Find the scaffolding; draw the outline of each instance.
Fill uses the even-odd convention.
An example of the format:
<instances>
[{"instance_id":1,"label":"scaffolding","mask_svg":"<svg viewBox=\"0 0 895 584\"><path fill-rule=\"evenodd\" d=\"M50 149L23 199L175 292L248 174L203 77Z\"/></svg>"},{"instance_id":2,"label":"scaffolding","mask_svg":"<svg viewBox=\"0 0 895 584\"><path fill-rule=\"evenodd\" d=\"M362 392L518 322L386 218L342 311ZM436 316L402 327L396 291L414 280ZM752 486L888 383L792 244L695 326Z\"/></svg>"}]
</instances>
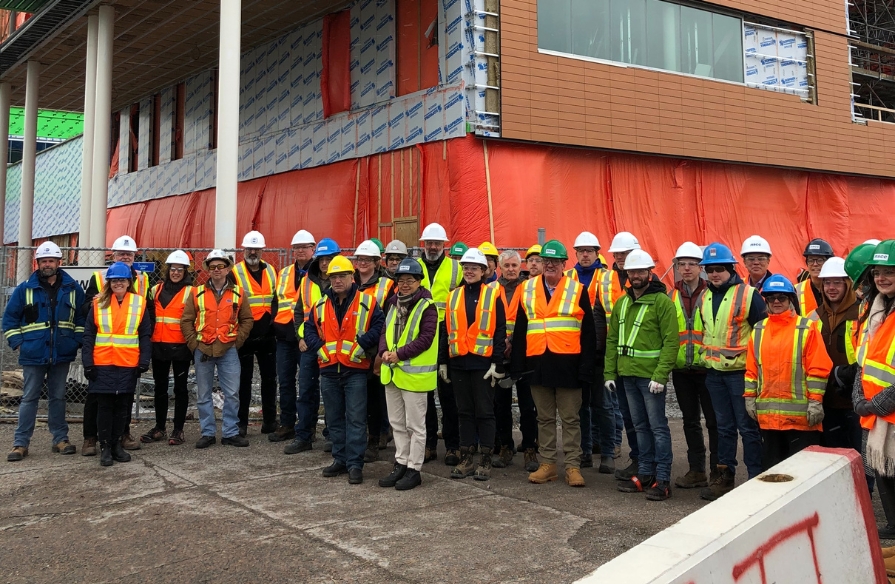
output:
<instances>
[{"instance_id":1,"label":"scaffolding","mask_svg":"<svg viewBox=\"0 0 895 584\"><path fill-rule=\"evenodd\" d=\"M848 5L849 27L850 62L852 73L852 89L853 119L857 122L872 120L889 123L895 123L895 0L849 0Z\"/></svg>"}]
</instances>

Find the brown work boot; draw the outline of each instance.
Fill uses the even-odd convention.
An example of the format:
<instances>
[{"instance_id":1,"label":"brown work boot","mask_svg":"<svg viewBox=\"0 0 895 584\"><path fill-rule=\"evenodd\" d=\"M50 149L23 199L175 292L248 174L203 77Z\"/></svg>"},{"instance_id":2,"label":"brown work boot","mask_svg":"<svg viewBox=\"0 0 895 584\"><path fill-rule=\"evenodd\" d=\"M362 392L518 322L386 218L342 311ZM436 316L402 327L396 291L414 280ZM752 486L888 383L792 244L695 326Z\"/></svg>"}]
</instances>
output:
<instances>
[{"instance_id":1,"label":"brown work boot","mask_svg":"<svg viewBox=\"0 0 895 584\"><path fill-rule=\"evenodd\" d=\"M134 439L135 438L129 433L122 436L121 441L122 447L126 450L137 450L141 449L141 445L139 441Z\"/></svg>"},{"instance_id":2,"label":"brown work boot","mask_svg":"<svg viewBox=\"0 0 895 584\"><path fill-rule=\"evenodd\" d=\"M524 456L524 470L530 473L537 471L540 465L537 454L537 450L533 448L525 449Z\"/></svg>"},{"instance_id":3,"label":"brown work boot","mask_svg":"<svg viewBox=\"0 0 895 584\"><path fill-rule=\"evenodd\" d=\"M291 441L295 436L295 432L294 427L288 427L280 425L274 432L268 434L268 440L271 442L278 442Z\"/></svg>"},{"instance_id":4,"label":"brown work boot","mask_svg":"<svg viewBox=\"0 0 895 584\"><path fill-rule=\"evenodd\" d=\"M513 449L507 446L502 446L499 452L498 456L494 461L499 460L503 465L502 467L498 467L496 463L494 466L500 468L508 466L512 464L513 460L514 453Z\"/></svg>"},{"instance_id":5,"label":"brown work boot","mask_svg":"<svg viewBox=\"0 0 895 584\"><path fill-rule=\"evenodd\" d=\"M7 457L7 462L15 462L20 461L28 455L28 448L23 446L15 446L12 450Z\"/></svg>"},{"instance_id":6,"label":"brown work boot","mask_svg":"<svg viewBox=\"0 0 895 584\"><path fill-rule=\"evenodd\" d=\"M557 480L558 477L557 472L557 465L555 464L541 463L538 469L529 475L529 482L537 484L543 484L548 482Z\"/></svg>"},{"instance_id":7,"label":"brown work boot","mask_svg":"<svg viewBox=\"0 0 895 584\"><path fill-rule=\"evenodd\" d=\"M735 474L725 465L718 465L717 469L718 473L715 479L705 488L701 490L700 497L705 500L712 501L716 500L725 494L734 489L735 485Z\"/></svg>"},{"instance_id":8,"label":"brown work boot","mask_svg":"<svg viewBox=\"0 0 895 584\"><path fill-rule=\"evenodd\" d=\"M465 478L474 474L476 467L471 449L467 447L460 447L460 461L451 472L450 477L453 478Z\"/></svg>"},{"instance_id":9,"label":"brown work boot","mask_svg":"<svg viewBox=\"0 0 895 584\"><path fill-rule=\"evenodd\" d=\"M708 481L705 472L691 469L683 476L675 479L675 486L681 488L688 489L708 486Z\"/></svg>"},{"instance_id":10,"label":"brown work boot","mask_svg":"<svg viewBox=\"0 0 895 584\"><path fill-rule=\"evenodd\" d=\"M568 485L572 487L585 487L585 482L583 476L582 476L579 468L575 467L571 467L566 469L565 474L565 479Z\"/></svg>"},{"instance_id":11,"label":"brown work boot","mask_svg":"<svg viewBox=\"0 0 895 584\"><path fill-rule=\"evenodd\" d=\"M480 458L480 463L477 467L474 473L474 479L480 481L489 480L491 475L492 461L492 449L483 446Z\"/></svg>"},{"instance_id":12,"label":"brown work boot","mask_svg":"<svg viewBox=\"0 0 895 584\"><path fill-rule=\"evenodd\" d=\"M97 440L94 436L93 438L85 438L83 443L81 452L82 456L97 456Z\"/></svg>"},{"instance_id":13,"label":"brown work boot","mask_svg":"<svg viewBox=\"0 0 895 584\"><path fill-rule=\"evenodd\" d=\"M64 440L52 446L52 452L61 454L66 455L71 455L76 453L76 447L67 440Z\"/></svg>"},{"instance_id":14,"label":"brown work boot","mask_svg":"<svg viewBox=\"0 0 895 584\"><path fill-rule=\"evenodd\" d=\"M430 448L426 447L424 455L424 464L432 461L437 461L438 457L437 448Z\"/></svg>"}]
</instances>

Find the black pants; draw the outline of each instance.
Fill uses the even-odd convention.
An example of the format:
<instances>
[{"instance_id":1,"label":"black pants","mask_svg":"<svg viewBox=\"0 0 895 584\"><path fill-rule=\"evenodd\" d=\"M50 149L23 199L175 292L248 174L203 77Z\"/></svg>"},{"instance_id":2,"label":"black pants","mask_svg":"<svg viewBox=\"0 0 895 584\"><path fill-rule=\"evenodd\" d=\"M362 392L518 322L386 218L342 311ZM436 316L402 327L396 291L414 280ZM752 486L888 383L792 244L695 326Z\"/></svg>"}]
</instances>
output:
<instances>
[{"instance_id":1,"label":"black pants","mask_svg":"<svg viewBox=\"0 0 895 584\"><path fill-rule=\"evenodd\" d=\"M277 423L277 382L276 359L276 339L271 334L244 344L238 351L241 368L240 377L238 418L240 426L247 426L249 410L252 394L252 383L255 359L257 359L261 380L262 415L264 424L268 425Z\"/></svg>"},{"instance_id":2,"label":"black pants","mask_svg":"<svg viewBox=\"0 0 895 584\"><path fill-rule=\"evenodd\" d=\"M895 526L895 478L891 477L887 477L875 472L876 478L876 483L888 525Z\"/></svg>"},{"instance_id":3,"label":"black pants","mask_svg":"<svg viewBox=\"0 0 895 584\"><path fill-rule=\"evenodd\" d=\"M495 450L499 450L504 446L512 450L515 447L512 434L513 427L512 404L512 397L513 391L512 386L506 389L497 384L493 389L494 393L494 412L496 427L495 439L494 446Z\"/></svg>"},{"instance_id":4,"label":"black pants","mask_svg":"<svg viewBox=\"0 0 895 584\"><path fill-rule=\"evenodd\" d=\"M96 397L97 415L95 419L98 441L102 444L109 444L121 439L124 434L130 413L130 407L133 402L134 393L109 394L99 393L88 394Z\"/></svg>"},{"instance_id":5,"label":"black pants","mask_svg":"<svg viewBox=\"0 0 895 584\"><path fill-rule=\"evenodd\" d=\"M471 371L450 368L450 376L454 390L459 426L459 441L461 446L470 447L474 445L477 437L481 447L493 449L496 426L494 411L494 402L495 388L491 388L490 381L483 379L483 371L475 370Z\"/></svg>"},{"instance_id":6,"label":"black pants","mask_svg":"<svg viewBox=\"0 0 895 584\"><path fill-rule=\"evenodd\" d=\"M718 463L718 435L716 417L709 393L705 385L706 374L691 373L676 369L673 373L673 383L679 406L682 412L684 433L687 445L687 454L690 471L705 472L705 463L706 451L702 428L701 417L704 416L709 438L709 452L710 468L716 467Z\"/></svg>"},{"instance_id":7,"label":"black pants","mask_svg":"<svg viewBox=\"0 0 895 584\"><path fill-rule=\"evenodd\" d=\"M379 376L374 375L367 378L367 422L368 436L372 439L378 439L382 426L382 413L384 408L385 398L385 389L380 380Z\"/></svg>"},{"instance_id":8,"label":"black pants","mask_svg":"<svg viewBox=\"0 0 895 584\"><path fill-rule=\"evenodd\" d=\"M762 441L762 467L765 471L807 447L813 445L819 445L821 440L821 432L815 431L787 430L770 430L760 429Z\"/></svg>"},{"instance_id":9,"label":"black pants","mask_svg":"<svg viewBox=\"0 0 895 584\"><path fill-rule=\"evenodd\" d=\"M188 403L187 377L191 361L176 361L152 359L152 373L155 385L154 394L154 403L157 429L165 430L169 403L168 391L169 385L169 371L173 368L174 380L173 388L174 398L174 408L173 431L182 431L184 427Z\"/></svg>"},{"instance_id":10,"label":"black pants","mask_svg":"<svg viewBox=\"0 0 895 584\"><path fill-rule=\"evenodd\" d=\"M426 428L426 449L436 449L438 441L438 424L437 409L435 401L435 392L431 391L427 393L427 408L425 420ZM438 380L438 387L442 384L440 377Z\"/></svg>"},{"instance_id":11,"label":"black pants","mask_svg":"<svg viewBox=\"0 0 895 584\"><path fill-rule=\"evenodd\" d=\"M84 439L93 438L98 438L97 420L98 414L98 393L88 393L87 397L84 404L83 423L83 435ZM134 401L134 392L120 395L128 395L127 413L124 431L121 435L130 434L130 429L131 417Z\"/></svg>"},{"instance_id":12,"label":"black pants","mask_svg":"<svg viewBox=\"0 0 895 584\"><path fill-rule=\"evenodd\" d=\"M860 418L852 409L844 409L824 408L825 412L823 423L823 433L821 443L824 447L833 448L851 448L860 453L862 441L862 429L860 425Z\"/></svg>"},{"instance_id":13,"label":"black pants","mask_svg":"<svg viewBox=\"0 0 895 584\"><path fill-rule=\"evenodd\" d=\"M460 444L457 405L455 398L454 383L445 383L439 375L437 382L437 388L442 415L441 426L443 439L447 450L457 450ZM428 392L428 405L426 417L427 437L427 448L436 448L438 438L438 420L433 392Z\"/></svg>"},{"instance_id":14,"label":"black pants","mask_svg":"<svg viewBox=\"0 0 895 584\"><path fill-rule=\"evenodd\" d=\"M538 436L537 411L532 396L531 387L527 379L518 379L515 384L518 406L520 413L520 430L522 438L519 446L519 450L536 449Z\"/></svg>"}]
</instances>

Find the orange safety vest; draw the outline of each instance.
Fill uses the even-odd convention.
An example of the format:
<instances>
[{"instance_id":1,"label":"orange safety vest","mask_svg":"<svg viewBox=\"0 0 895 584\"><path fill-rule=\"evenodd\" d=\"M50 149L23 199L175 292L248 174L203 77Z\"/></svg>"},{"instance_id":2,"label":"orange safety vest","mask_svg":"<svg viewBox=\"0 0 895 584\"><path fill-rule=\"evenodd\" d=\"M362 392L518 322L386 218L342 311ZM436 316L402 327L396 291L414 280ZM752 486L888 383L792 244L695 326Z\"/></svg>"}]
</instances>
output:
<instances>
[{"instance_id":1,"label":"orange safety vest","mask_svg":"<svg viewBox=\"0 0 895 584\"><path fill-rule=\"evenodd\" d=\"M470 353L489 358L493 352L493 344L496 325L496 310L499 294L492 285L482 284L476 308L475 322L467 323L465 299L465 285L455 289L449 294L445 322L448 335L448 345L451 357L463 356Z\"/></svg>"},{"instance_id":2,"label":"orange safety vest","mask_svg":"<svg viewBox=\"0 0 895 584\"><path fill-rule=\"evenodd\" d=\"M370 369L371 362L357 341L358 336L368 333L373 311L376 305L374 300L368 294L356 293L340 324L337 318L334 306L329 296L323 296L316 305L313 312L318 332L325 343L318 351L318 362L321 367L332 365L337 362L347 367L362 369Z\"/></svg>"},{"instance_id":3,"label":"orange safety vest","mask_svg":"<svg viewBox=\"0 0 895 584\"><path fill-rule=\"evenodd\" d=\"M216 339L225 344L235 343L238 333L238 316L242 294L238 285L229 288L224 291L219 302L215 296L215 292L205 285L200 285L195 291L193 299L197 314L196 329L199 340L205 344L212 344Z\"/></svg>"},{"instance_id":4,"label":"orange safety vest","mask_svg":"<svg viewBox=\"0 0 895 584\"><path fill-rule=\"evenodd\" d=\"M560 280L548 304L542 282L543 275L526 280L520 302L528 320L526 335L527 348L526 356L535 356L544 354L547 349L556 354L577 354L581 352L580 333L585 311L579 307L580 297L584 292L584 287L572 278L565 276Z\"/></svg>"},{"instance_id":5,"label":"orange safety vest","mask_svg":"<svg viewBox=\"0 0 895 584\"><path fill-rule=\"evenodd\" d=\"M141 295L128 292L120 303L113 297L108 307L101 308L98 301L99 297L94 298L94 319L97 329L93 355L95 365L102 366L137 367L139 362L139 339L138 330L146 308L146 299Z\"/></svg>"},{"instance_id":6,"label":"orange safety vest","mask_svg":"<svg viewBox=\"0 0 895 584\"><path fill-rule=\"evenodd\" d=\"M180 323L184 308L186 299L192 290L192 286L185 286L172 298L167 306L163 308L158 297L163 286L160 282L151 290L155 308L155 324L151 340L155 342L181 344L186 342L181 329Z\"/></svg>"},{"instance_id":7,"label":"orange safety vest","mask_svg":"<svg viewBox=\"0 0 895 584\"><path fill-rule=\"evenodd\" d=\"M810 277L796 285L796 292L800 306L800 316L807 316L818 308L816 299L812 290Z\"/></svg>"},{"instance_id":8,"label":"orange safety vest","mask_svg":"<svg viewBox=\"0 0 895 584\"><path fill-rule=\"evenodd\" d=\"M133 284L135 291L138 295L145 297L150 290L148 274L138 271L135 273L137 274ZM94 277L97 283L97 289L101 294L104 283L105 270L104 270L94 272Z\"/></svg>"},{"instance_id":9,"label":"orange safety vest","mask_svg":"<svg viewBox=\"0 0 895 584\"><path fill-rule=\"evenodd\" d=\"M277 304L278 310L273 322L280 324L288 324L294 322L294 310L298 295L298 289L295 284L295 263L283 267L278 276L276 288Z\"/></svg>"},{"instance_id":10,"label":"orange safety vest","mask_svg":"<svg viewBox=\"0 0 895 584\"><path fill-rule=\"evenodd\" d=\"M865 399L871 399L881 391L895 384L895 317L891 313L880 326L867 344L862 370L862 380ZM861 417L861 425L864 429L871 430L874 426L877 416L873 415ZM895 425L895 413L882 417L886 421Z\"/></svg>"},{"instance_id":11,"label":"orange safety vest","mask_svg":"<svg viewBox=\"0 0 895 584\"><path fill-rule=\"evenodd\" d=\"M386 298L394 285L394 281L391 279L383 276L379 278L375 286L372 286L361 291L375 300L377 305L383 306Z\"/></svg>"},{"instance_id":12,"label":"orange safety vest","mask_svg":"<svg viewBox=\"0 0 895 584\"><path fill-rule=\"evenodd\" d=\"M613 269L606 269L602 271L600 285L600 298L606 315L607 323L611 319L611 315L615 304L625 293L621 286L617 272ZM592 302L596 299L591 298ZM597 274L593 276L596 278Z\"/></svg>"},{"instance_id":13,"label":"orange safety vest","mask_svg":"<svg viewBox=\"0 0 895 584\"><path fill-rule=\"evenodd\" d=\"M601 282L607 269L598 269L600 270L595 270L590 283L587 288L587 289L591 306L596 302L596 297L598 290L598 286ZM573 268L566 271L565 275L579 281L579 275L576 269ZM617 298L617 297L613 299L613 303Z\"/></svg>"},{"instance_id":14,"label":"orange safety vest","mask_svg":"<svg viewBox=\"0 0 895 584\"><path fill-rule=\"evenodd\" d=\"M269 264L265 264L260 284L252 277L244 261L234 265L233 272L241 288L247 291L249 305L254 320L258 322L264 315L272 313L272 305L277 278L276 270Z\"/></svg>"}]
</instances>

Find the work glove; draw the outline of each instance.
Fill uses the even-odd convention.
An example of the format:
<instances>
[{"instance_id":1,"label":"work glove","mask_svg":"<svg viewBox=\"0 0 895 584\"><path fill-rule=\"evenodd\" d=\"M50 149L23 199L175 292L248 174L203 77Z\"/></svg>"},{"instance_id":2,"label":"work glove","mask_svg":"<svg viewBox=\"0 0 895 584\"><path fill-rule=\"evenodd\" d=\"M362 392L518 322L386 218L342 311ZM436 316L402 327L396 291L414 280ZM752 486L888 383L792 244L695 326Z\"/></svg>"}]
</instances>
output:
<instances>
[{"instance_id":1,"label":"work glove","mask_svg":"<svg viewBox=\"0 0 895 584\"><path fill-rule=\"evenodd\" d=\"M441 379L446 383L451 383L448 372L448 365L439 365L438 372Z\"/></svg>"},{"instance_id":2,"label":"work glove","mask_svg":"<svg viewBox=\"0 0 895 584\"><path fill-rule=\"evenodd\" d=\"M613 380L607 380L604 384L604 388L611 392L615 392L616 390L616 382Z\"/></svg>"},{"instance_id":3,"label":"work glove","mask_svg":"<svg viewBox=\"0 0 895 584\"><path fill-rule=\"evenodd\" d=\"M23 312L23 318L27 324L31 324L35 323L38 319L39 315L39 309L37 305L33 303L25 305Z\"/></svg>"},{"instance_id":4,"label":"work glove","mask_svg":"<svg viewBox=\"0 0 895 584\"><path fill-rule=\"evenodd\" d=\"M498 383L501 388L508 389L512 388L516 381L513 377L509 376L505 376L505 377L501 379Z\"/></svg>"},{"instance_id":5,"label":"work glove","mask_svg":"<svg viewBox=\"0 0 895 584\"><path fill-rule=\"evenodd\" d=\"M665 385L651 380L649 384L649 391L654 394L662 394L665 390Z\"/></svg>"},{"instance_id":6,"label":"work glove","mask_svg":"<svg viewBox=\"0 0 895 584\"><path fill-rule=\"evenodd\" d=\"M820 424L824 418L823 404L819 401L809 399L808 403L807 420L810 427Z\"/></svg>"},{"instance_id":7,"label":"work glove","mask_svg":"<svg viewBox=\"0 0 895 584\"><path fill-rule=\"evenodd\" d=\"M89 366L84 368L84 377L90 381L94 381L98 378L98 373L95 366Z\"/></svg>"},{"instance_id":8,"label":"work glove","mask_svg":"<svg viewBox=\"0 0 895 584\"><path fill-rule=\"evenodd\" d=\"M862 417L873 415L873 412L871 408L871 404L870 400L865 399L861 399L860 401L854 403L854 409L855 413Z\"/></svg>"},{"instance_id":9,"label":"work glove","mask_svg":"<svg viewBox=\"0 0 895 584\"><path fill-rule=\"evenodd\" d=\"M843 365L834 367L833 372L833 377L839 389L839 393L845 396L849 395L852 392L858 368L857 363L849 365Z\"/></svg>"},{"instance_id":10,"label":"work glove","mask_svg":"<svg viewBox=\"0 0 895 584\"><path fill-rule=\"evenodd\" d=\"M149 365L147 364L142 364L138 366L138 373L142 375L142 374L147 372L149 369Z\"/></svg>"},{"instance_id":11,"label":"work glove","mask_svg":"<svg viewBox=\"0 0 895 584\"><path fill-rule=\"evenodd\" d=\"M483 378L485 380L491 379L491 387L494 387L498 380L502 379L506 376L504 372L497 373L497 364L492 363Z\"/></svg>"},{"instance_id":12,"label":"work glove","mask_svg":"<svg viewBox=\"0 0 895 584\"><path fill-rule=\"evenodd\" d=\"M757 414L756 397L745 397L745 408L747 413L753 420L757 421Z\"/></svg>"}]
</instances>

